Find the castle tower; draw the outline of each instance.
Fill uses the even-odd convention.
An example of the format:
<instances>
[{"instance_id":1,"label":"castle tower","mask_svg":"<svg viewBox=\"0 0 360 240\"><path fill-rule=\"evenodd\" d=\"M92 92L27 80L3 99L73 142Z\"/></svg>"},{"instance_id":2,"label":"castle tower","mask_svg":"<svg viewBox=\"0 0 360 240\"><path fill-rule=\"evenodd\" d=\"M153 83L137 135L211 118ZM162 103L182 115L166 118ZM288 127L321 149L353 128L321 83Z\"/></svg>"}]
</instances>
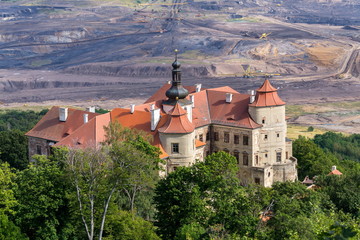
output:
<instances>
[{"instance_id":1,"label":"castle tower","mask_svg":"<svg viewBox=\"0 0 360 240\"><path fill-rule=\"evenodd\" d=\"M159 134L160 140L164 149L169 155L170 162L168 164L168 172L175 170L179 166L189 166L194 164L196 148L195 143L195 129L194 125L190 122L187 116L187 112L181 107L179 103L176 103L174 107L167 115L167 122L158 130Z\"/></svg>"},{"instance_id":2,"label":"castle tower","mask_svg":"<svg viewBox=\"0 0 360 240\"><path fill-rule=\"evenodd\" d=\"M195 161L195 154L196 150L195 141L195 128L192 122L192 102L186 99L188 92L181 84L181 77L180 64L177 59L177 50L175 50L176 54L176 58L172 65L173 68L172 73L172 85L166 92L167 100L164 100L162 105L163 109L167 114L167 122L158 130L161 143L165 150L169 155L170 162L168 164L168 173L174 170L179 166L191 166Z\"/></svg>"},{"instance_id":3,"label":"castle tower","mask_svg":"<svg viewBox=\"0 0 360 240\"><path fill-rule=\"evenodd\" d=\"M264 186L270 186L274 182L279 181L294 180L297 178L296 169L296 159L292 158L291 145L291 141L286 140L287 126L285 119L285 102L281 100L277 93L277 89L272 86L268 79L266 79L261 87L257 91L255 99L252 103L249 104L249 112L253 120L259 124L264 125L256 134L255 139L257 139L254 144L254 153L259 157L257 166L267 168L271 166L269 170L272 174L268 173L268 177L264 175Z\"/></svg>"},{"instance_id":4,"label":"castle tower","mask_svg":"<svg viewBox=\"0 0 360 240\"><path fill-rule=\"evenodd\" d=\"M259 155L262 160L262 164L270 164L283 163L286 157L285 150L286 124L285 117L285 103L280 98L277 93L277 89L271 85L268 79L266 79L261 87L257 91L255 101L249 104L249 112L254 121L263 125L259 134L258 139Z\"/></svg>"}]
</instances>

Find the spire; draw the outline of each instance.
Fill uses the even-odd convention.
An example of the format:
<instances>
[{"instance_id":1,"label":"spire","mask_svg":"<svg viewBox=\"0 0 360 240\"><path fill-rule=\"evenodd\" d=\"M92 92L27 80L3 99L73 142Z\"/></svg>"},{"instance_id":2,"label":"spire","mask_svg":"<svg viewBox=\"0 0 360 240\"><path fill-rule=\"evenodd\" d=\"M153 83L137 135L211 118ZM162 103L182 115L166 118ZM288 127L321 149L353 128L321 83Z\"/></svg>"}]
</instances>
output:
<instances>
[{"instance_id":1,"label":"spire","mask_svg":"<svg viewBox=\"0 0 360 240\"><path fill-rule=\"evenodd\" d=\"M188 91L182 86L181 81L181 74L180 67L181 65L179 61L178 63L178 51L176 48L175 53L175 60L172 65L173 68L172 73L172 86L166 91L166 95L168 98L167 103L170 104L175 105L176 101L180 99L184 99L188 96Z\"/></svg>"}]
</instances>

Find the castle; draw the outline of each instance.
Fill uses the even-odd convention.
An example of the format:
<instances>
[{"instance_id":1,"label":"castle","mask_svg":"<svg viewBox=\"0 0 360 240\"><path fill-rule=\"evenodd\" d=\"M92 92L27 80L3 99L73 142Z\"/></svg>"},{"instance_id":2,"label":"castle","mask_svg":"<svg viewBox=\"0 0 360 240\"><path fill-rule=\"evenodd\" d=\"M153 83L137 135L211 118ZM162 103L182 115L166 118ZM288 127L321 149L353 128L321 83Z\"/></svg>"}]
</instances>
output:
<instances>
[{"instance_id":1,"label":"castle","mask_svg":"<svg viewBox=\"0 0 360 240\"><path fill-rule=\"evenodd\" d=\"M108 126L110 122L118 121L122 126L139 129L153 136L153 145L159 147L161 152L160 158L166 160L165 174L173 171L180 166L189 166L198 161L203 161L205 156L218 151L224 151L236 157L239 168L239 178L243 184L256 183L269 188L276 181L297 181L296 159L292 155L292 142L286 138L287 126L285 119L285 103L279 97L277 91L267 79L257 91L250 94L242 94L227 86L210 89L202 89L201 84L186 87L182 85L181 78L180 64L176 59L173 65L171 84L165 84L142 105L131 105L130 109L116 108L105 114L95 113L95 109L90 107L86 111L68 108L54 107L39 121L35 127L26 134L29 140L29 156L36 154L50 155L51 147L62 146L86 148L99 144L105 140L104 126Z\"/></svg>"}]
</instances>

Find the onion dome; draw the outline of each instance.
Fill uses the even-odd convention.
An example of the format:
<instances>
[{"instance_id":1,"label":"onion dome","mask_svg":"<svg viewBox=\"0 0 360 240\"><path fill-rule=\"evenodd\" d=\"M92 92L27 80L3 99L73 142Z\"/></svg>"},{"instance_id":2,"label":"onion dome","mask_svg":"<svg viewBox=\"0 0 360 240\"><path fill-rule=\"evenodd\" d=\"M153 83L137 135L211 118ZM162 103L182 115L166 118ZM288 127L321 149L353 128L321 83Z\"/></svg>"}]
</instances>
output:
<instances>
[{"instance_id":1,"label":"onion dome","mask_svg":"<svg viewBox=\"0 0 360 240\"><path fill-rule=\"evenodd\" d=\"M187 90L182 86L181 81L181 73L180 69L181 65L179 61L177 59L177 54L174 63L173 61L172 68L173 66L172 75L172 86L166 92L166 96L168 97L167 104L175 104L176 101L181 99L185 99L188 95L188 90Z\"/></svg>"},{"instance_id":2,"label":"onion dome","mask_svg":"<svg viewBox=\"0 0 360 240\"><path fill-rule=\"evenodd\" d=\"M252 103L248 105L250 106L257 107L261 107L276 106L285 105L285 102L281 100L279 96L278 97L277 89L273 87L268 79L266 79L263 84L257 91L255 99L256 100Z\"/></svg>"}]
</instances>

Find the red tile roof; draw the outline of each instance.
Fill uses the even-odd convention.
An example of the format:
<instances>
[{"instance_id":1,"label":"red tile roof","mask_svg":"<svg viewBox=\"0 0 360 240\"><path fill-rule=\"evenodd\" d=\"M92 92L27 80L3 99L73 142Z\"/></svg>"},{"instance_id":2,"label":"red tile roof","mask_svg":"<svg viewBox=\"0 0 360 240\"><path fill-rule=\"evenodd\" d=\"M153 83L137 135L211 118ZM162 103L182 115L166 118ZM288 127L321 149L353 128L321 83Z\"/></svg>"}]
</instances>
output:
<instances>
[{"instance_id":1,"label":"red tile roof","mask_svg":"<svg viewBox=\"0 0 360 240\"><path fill-rule=\"evenodd\" d=\"M104 127L108 126L110 122L110 113L106 113L95 117L77 129L70 135L60 141L53 146L77 146L81 148L85 148L95 146L100 143L105 141L105 131Z\"/></svg>"},{"instance_id":2,"label":"red tile roof","mask_svg":"<svg viewBox=\"0 0 360 240\"><path fill-rule=\"evenodd\" d=\"M256 90L259 92L270 92L277 91L277 89L271 85L270 81L267 79L266 78L262 86L258 89Z\"/></svg>"},{"instance_id":3,"label":"red tile roof","mask_svg":"<svg viewBox=\"0 0 360 240\"><path fill-rule=\"evenodd\" d=\"M131 128L135 128L139 130L141 130L145 132L151 133L151 127L150 123L151 117L151 113L146 111L139 111L135 110L132 114L129 109L118 108L114 108L110 113L112 122L118 121L119 123L125 127Z\"/></svg>"},{"instance_id":4,"label":"red tile roof","mask_svg":"<svg viewBox=\"0 0 360 240\"><path fill-rule=\"evenodd\" d=\"M342 175L342 174L339 170L336 169L332 171L327 175Z\"/></svg>"},{"instance_id":5,"label":"red tile roof","mask_svg":"<svg viewBox=\"0 0 360 240\"><path fill-rule=\"evenodd\" d=\"M173 109L169 114L169 116L167 122L161 127L160 127L158 131L162 133L189 133L193 132L195 128L194 124L190 122L188 118L187 113L180 105L181 104L177 103Z\"/></svg>"},{"instance_id":6,"label":"red tile roof","mask_svg":"<svg viewBox=\"0 0 360 240\"><path fill-rule=\"evenodd\" d=\"M207 90L211 121L211 123L236 126L246 128L258 128L263 126L253 121L249 114L248 109L248 104L250 100L250 96L246 94L241 94L230 88L229 89L221 89L221 91L215 89ZM230 103L226 103L226 93L233 93L232 100ZM224 92L223 90L228 90Z\"/></svg>"},{"instance_id":7,"label":"red tile roof","mask_svg":"<svg viewBox=\"0 0 360 240\"><path fill-rule=\"evenodd\" d=\"M148 99L143 103L148 103L160 100L166 100L167 98L165 94L167 90L171 87L171 84L166 83L159 89ZM187 91L188 89L189 94L196 92L196 86L183 86Z\"/></svg>"},{"instance_id":8,"label":"red tile roof","mask_svg":"<svg viewBox=\"0 0 360 240\"><path fill-rule=\"evenodd\" d=\"M196 148L198 148L206 145L206 143L201 141L197 139L196 138L195 144Z\"/></svg>"},{"instance_id":9,"label":"red tile roof","mask_svg":"<svg viewBox=\"0 0 360 240\"><path fill-rule=\"evenodd\" d=\"M258 90L257 88L257 93L255 99L255 101L248 106L259 107L263 107L274 106L285 105L285 102L281 100L277 93L277 89L273 87L270 83L268 79L266 79L263 84Z\"/></svg>"},{"instance_id":10,"label":"red tile roof","mask_svg":"<svg viewBox=\"0 0 360 240\"><path fill-rule=\"evenodd\" d=\"M25 134L27 136L33 137L50 140L51 141L58 142L74 132L77 129L84 124L83 116L85 113L88 114L88 120L90 121L93 117L100 115L97 113L93 113L81 110L74 109L68 108L68 114L67 121L63 122L59 120L59 107L53 106L44 116L35 126L35 127Z\"/></svg>"}]
</instances>

